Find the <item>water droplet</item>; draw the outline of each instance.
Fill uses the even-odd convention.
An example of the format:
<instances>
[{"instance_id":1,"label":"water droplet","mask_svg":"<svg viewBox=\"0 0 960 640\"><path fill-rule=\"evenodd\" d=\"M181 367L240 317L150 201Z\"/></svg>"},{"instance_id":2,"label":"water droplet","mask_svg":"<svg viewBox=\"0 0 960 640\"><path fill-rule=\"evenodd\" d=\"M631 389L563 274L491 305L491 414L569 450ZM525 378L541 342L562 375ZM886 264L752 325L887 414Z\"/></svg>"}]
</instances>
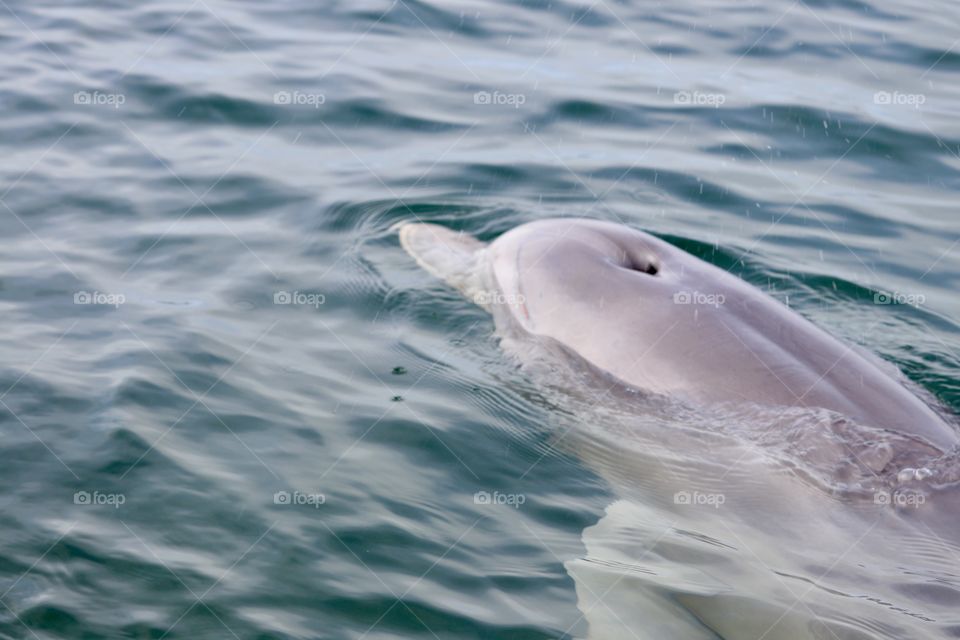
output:
<instances>
[{"instance_id":1,"label":"water droplet","mask_svg":"<svg viewBox=\"0 0 960 640\"><path fill-rule=\"evenodd\" d=\"M897 481L902 483L910 480L914 478L916 470L912 468L905 468L898 473L897 477Z\"/></svg>"}]
</instances>

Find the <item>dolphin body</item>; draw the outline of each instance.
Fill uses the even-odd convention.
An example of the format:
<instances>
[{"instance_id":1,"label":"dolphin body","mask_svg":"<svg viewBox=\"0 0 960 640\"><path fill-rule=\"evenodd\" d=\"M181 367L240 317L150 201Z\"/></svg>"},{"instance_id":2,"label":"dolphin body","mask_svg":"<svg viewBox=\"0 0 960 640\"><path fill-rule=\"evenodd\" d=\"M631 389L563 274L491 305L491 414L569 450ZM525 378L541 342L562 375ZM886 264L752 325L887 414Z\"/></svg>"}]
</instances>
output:
<instances>
[{"instance_id":1,"label":"dolphin body","mask_svg":"<svg viewBox=\"0 0 960 640\"><path fill-rule=\"evenodd\" d=\"M424 268L457 287L480 304L493 310L500 333L523 332L557 341L595 367L636 388L701 404L748 402L760 405L821 407L858 422L913 435L944 451L957 444L957 434L941 417L907 387L897 369L858 348L842 342L741 279L651 235L621 225L585 219L548 219L518 226L488 245L434 224L407 224L400 229L401 244Z\"/></svg>"},{"instance_id":2,"label":"dolphin body","mask_svg":"<svg viewBox=\"0 0 960 640\"><path fill-rule=\"evenodd\" d=\"M579 364L580 380L599 379L602 399L612 387L646 400L627 407L627 412L653 415L664 411L657 399L699 408L707 415L734 415L734 423L758 423L749 438L801 452L800 467L827 469L827 491L782 470L782 457L756 456L754 444L718 432L686 429L689 416L629 431L583 433L580 454L602 473L621 496L583 536L587 557L566 562L593 638L759 638L763 639L953 637L960 631L960 576L943 570L960 556L954 514L960 506L952 492L935 511L892 509L890 505L836 500L837 487L912 487L932 471L911 468L905 461L948 459L959 438L956 430L913 389L896 367L855 346L844 343L744 281L653 236L621 225L585 219L549 219L521 225L488 244L435 224L402 224L399 241L424 269L448 282L493 315L503 348L523 361L540 359L545 352ZM697 488L724 487L727 503L722 510L677 505L676 495L697 495ZM615 412L581 420L586 425L623 421ZM881 577L863 594L865 564ZM676 452L700 450L685 464ZM935 574L940 582L934 589L926 579ZM958 473L960 456L950 459Z\"/></svg>"}]
</instances>

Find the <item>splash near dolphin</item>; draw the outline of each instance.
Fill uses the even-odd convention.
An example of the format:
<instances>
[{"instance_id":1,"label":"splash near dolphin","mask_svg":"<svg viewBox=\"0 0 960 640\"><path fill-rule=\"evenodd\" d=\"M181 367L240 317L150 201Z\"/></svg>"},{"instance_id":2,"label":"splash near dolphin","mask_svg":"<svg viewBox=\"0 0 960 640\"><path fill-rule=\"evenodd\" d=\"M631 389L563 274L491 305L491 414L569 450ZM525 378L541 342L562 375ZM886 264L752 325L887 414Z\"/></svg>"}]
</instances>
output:
<instances>
[{"instance_id":1,"label":"splash near dolphin","mask_svg":"<svg viewBox=\"0 0 960 640\"><path fill-rule=\"evenodd\" d=\"M577 430L578 452L611 483L621 497L583 537L587 556L567 562L592 638L855 638L954 637L960 626L950 599L930 597L929 587L911 582L909 565L937 567L959 550L954 492L943 489L957 482L957 429L941 408L888 363L857 346L845 343L743 280L652 235L617 224L584 219L548 219L519 226L488 244L438 225L410 223L400 227L400 243L424 269L449 283L492 314L503 348L524 363L561 363L593 400L582 404L583 428ZM824 580L813 591L790 576L806 574L820 561ZM696 465L679 462L679 450L699 452ZM869 593L860 592L865 579L883 578ZM885 606L907 595L915 608ZM851 607L871 607L870 616L855 616ZM656 613L681 608L685 616ZM863 570L865 556L877 565ZM604 441L616 443L598 454ZM689 558L673 557L681 547Z\"/></svg>"}]
</instances>

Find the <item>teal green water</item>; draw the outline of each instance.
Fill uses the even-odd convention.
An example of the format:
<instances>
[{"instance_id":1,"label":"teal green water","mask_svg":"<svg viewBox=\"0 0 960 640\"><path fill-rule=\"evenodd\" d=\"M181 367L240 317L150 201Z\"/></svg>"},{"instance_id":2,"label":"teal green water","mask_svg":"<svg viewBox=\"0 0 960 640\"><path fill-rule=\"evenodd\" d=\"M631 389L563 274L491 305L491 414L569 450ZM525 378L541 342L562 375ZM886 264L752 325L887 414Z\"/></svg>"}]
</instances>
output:
<instances>
[{"instance_id":1,"label":"teal green water","mask_svg":"<svg viewBox=\"0 0 960 640\"><path fill-rule=\"evenodd\" d=\"M565 562L585 556L582 536L615 497L606 480L556 441L565 413L499 353L489 316L419 269L400 248L391 225L421 217L489 239L523 222L562 214L634 224L742 276L826 328L891 360L953 410L960 411L960 228L957 211L960 159L960 10L950 2L539 2L285 2L69 3L8 1L0 9L0 171L0 302L2 306L0 638L52 638L576 638L589 633ZM942 574L920 577L960 603L960 560L945 554ZM929 631L960 638L960 618L930 620ZM500 495L507 504L484 504L477 492ZM878 623L875 637L898 637Z\"/></svg>"}]
</instances>

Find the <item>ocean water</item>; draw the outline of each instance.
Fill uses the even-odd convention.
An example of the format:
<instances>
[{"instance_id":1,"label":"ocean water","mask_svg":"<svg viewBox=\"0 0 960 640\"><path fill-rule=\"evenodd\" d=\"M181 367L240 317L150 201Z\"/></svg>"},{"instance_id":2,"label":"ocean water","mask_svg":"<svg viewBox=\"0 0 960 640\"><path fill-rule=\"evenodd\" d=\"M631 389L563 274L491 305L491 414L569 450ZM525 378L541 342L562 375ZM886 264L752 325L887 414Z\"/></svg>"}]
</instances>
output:
<instances>
[{"instance_id":1,"label":"ocean water","mask_svg":"<svg viewBox=\"0 0 960 640\"><path fill-rule=\"evenodd\" d=\"M861 536L849 513L862 513L815 482L797 504L767 504L758 485L801 482L723 439L710 454L745 457L727 483L730 494L761 496L746 518L712 504L670 521L646 470L659 463L693 469L694 441L630 421L630 406L587 406L528 375L501 353L488 315L424 272L400 249L393 225L421 218L489 239L521 223L551 216L582 216L621 222L652 232L746 279L820 325L892 362L950 411L960 412L960 238L960 10L954 2L775 0L771 2L517 1L191 2L91 3L0 1L0 328L0 514L0 638L435 638L960 638L960 547L947 526L909 535L891 515Z\"/></svg>"}]
</instances>

